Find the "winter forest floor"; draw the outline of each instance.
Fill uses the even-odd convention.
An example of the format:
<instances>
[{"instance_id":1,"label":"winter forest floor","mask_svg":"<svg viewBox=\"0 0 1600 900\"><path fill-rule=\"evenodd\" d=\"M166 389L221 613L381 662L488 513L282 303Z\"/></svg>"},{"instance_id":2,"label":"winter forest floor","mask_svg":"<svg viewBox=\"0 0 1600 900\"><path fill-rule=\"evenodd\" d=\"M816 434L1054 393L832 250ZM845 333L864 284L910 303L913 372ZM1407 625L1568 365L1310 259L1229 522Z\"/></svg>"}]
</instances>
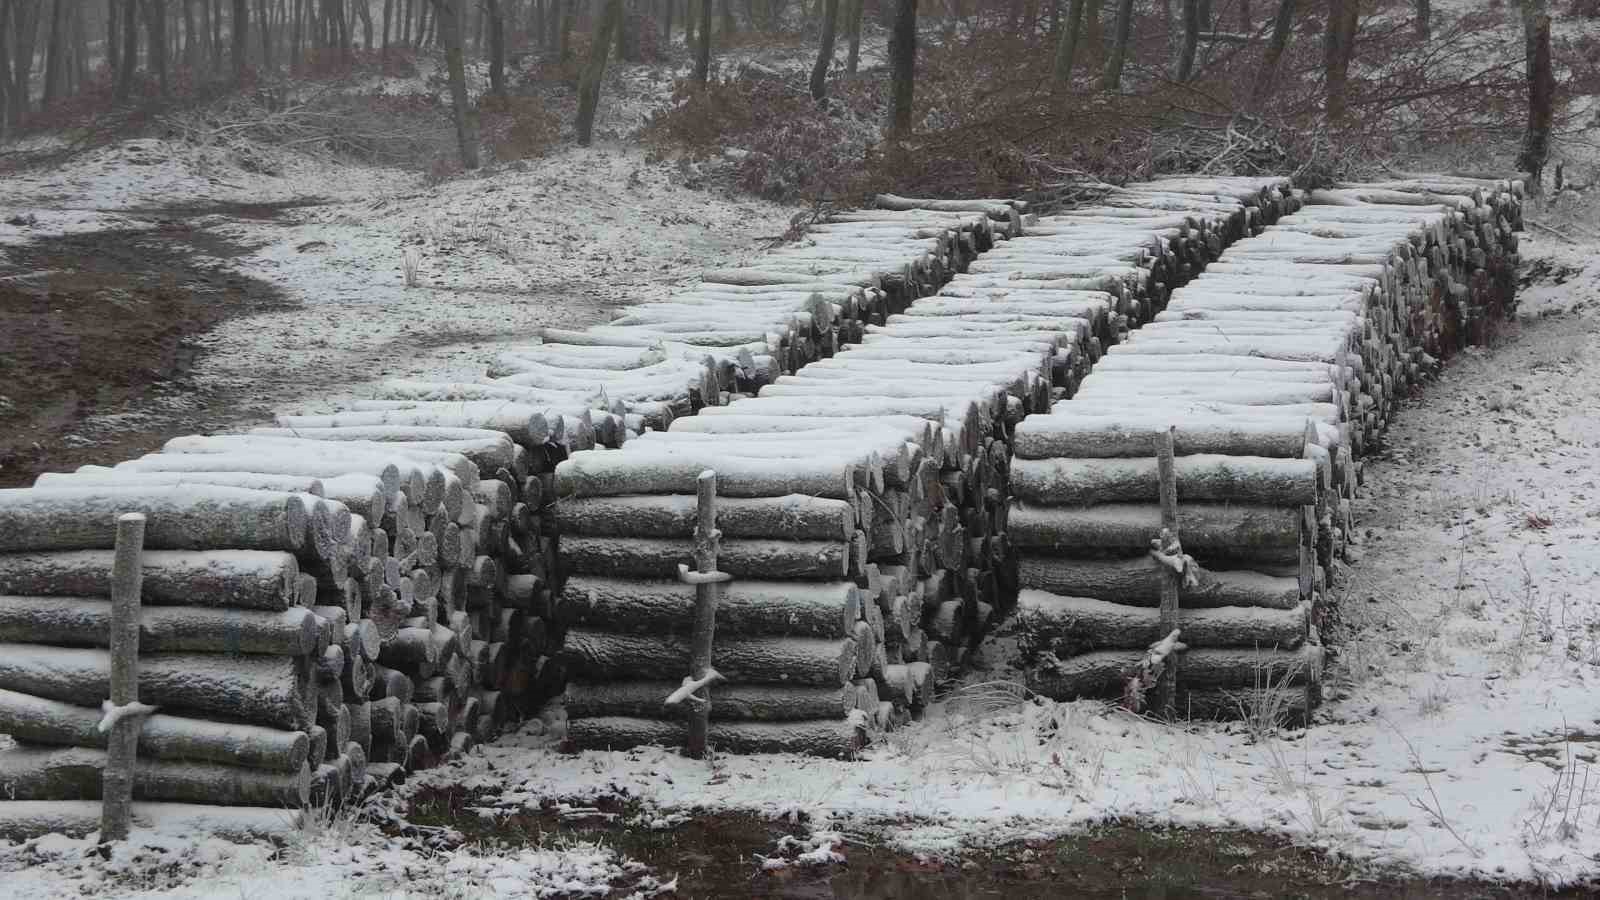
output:
<instances>
[{"instance_id":1,"label":"winter forest floor","mask_svg":"<svg viewBox=\"0 0 1600 900\"><path fill-rule=\"evenodd\" d=\"M997 656L917 722L849 763L771 756L689 761L663 749L561 756L551 747L561 722L533 722L359 811L323 818L283 849L152 835L102 861L84 841L50 838L0 850L0 896L327 897L1191 897L1590 897L1600 880L1600 613L1592 599L1600 574L1600 296L1599 237L1579 221L1569 242L1537 230L1525 236L1522 310L1493 346L1462 353L1403 410L1365 471L1358 545L1338 579L1342 614L1332 696L1309 730L1272 733L1244 724L1166 727L1094 703L1031 703L1012 694ZM0 487L30 483L35 473L127 458L178 434L249 425L279 410L331 405L383 377L475 377L496 347L546 326L583 327L614 307L759 252L798 210L715 189L625 139L639 111L606 123L611 141L443 180L262 150L257 158L161 139L114 142L53 167L6 172L0 186ZM401 265L407 247L417 252L419 285L407 288Z\"/></svg>"}]
</instances>

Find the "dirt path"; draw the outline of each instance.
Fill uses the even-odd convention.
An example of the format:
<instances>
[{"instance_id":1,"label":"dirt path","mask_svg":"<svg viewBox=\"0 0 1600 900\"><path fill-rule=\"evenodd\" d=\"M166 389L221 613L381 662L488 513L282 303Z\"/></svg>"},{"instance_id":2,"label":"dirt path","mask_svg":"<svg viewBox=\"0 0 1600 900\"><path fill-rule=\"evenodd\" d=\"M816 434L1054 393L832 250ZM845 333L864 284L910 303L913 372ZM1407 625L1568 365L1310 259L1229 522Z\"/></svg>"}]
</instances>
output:
<instances>
[{"instance_id":1,"label":"dirt path","mask_svg":"<svg viewBox=\"0 0 1600 900\"><path fill-rule=\"evenodd\" d=\"M0 260L0 487L25 485L40 471L66 469L91 462L107 464L155 447L168 436L237 422L260 412L235 406L228 395L196 388L189 376L199 353L193 339L228 318L254 315L292 305L266 282L233 274L220 263L246 249L182 219L152 212L150 227L47 237L8 248Z\"/></svg>"}]
</instances>

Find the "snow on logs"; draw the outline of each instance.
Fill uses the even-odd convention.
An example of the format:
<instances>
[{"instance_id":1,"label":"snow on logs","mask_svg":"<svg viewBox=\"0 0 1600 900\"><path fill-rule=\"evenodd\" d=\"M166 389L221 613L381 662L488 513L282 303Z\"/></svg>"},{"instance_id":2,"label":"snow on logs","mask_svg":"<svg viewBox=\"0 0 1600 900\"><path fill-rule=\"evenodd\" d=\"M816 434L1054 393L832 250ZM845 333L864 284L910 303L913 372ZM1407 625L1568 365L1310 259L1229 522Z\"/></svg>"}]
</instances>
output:
<instances>
[{"instance_id":1,"label":"snow on logs","mask_svg":"<svg viewBox=\"0 0 1600 900\"><path fill-rule=\"evenodd\" d=\"M1483 339L1510 307L1520 206L1520 184L1425 174L1376 185L1341 184L1314 192L1263 231L1235 242L1194 280L1172 292L1160 314L1107 351L1068 399L1017 426L1011 472L1016 503L1008 519L1021 582L1016 629L1031 656L1031 687L1053 697L1119 694L1142 649L1163 637L1156 610L1167 569L1148 552L1160 531L1156 439L1171 433L1181 542L1189 571L1180 591L1179 713L1237 715L1239 691L1293 688L1297 712L1318 701L1325 573L1347 539L1360 450L1388 423L1397 399L1464 343Z\"/></svg>"},{"instance_id":2,"label":"snow on logs","mask_svg":"<svg viewBox=\"0 0 1600 900\"><path fill-rule=\"evenodd\" d=\"M576 452L556 470L562 564L571 573L557 610L571 625L562 654L573 677L565 696L572 745L619 747L636 740L669 740L660 699L686 671L693 590L670 581L676 563L688 558L694 521L693 478L706 467L719 472L720 569L734 573L718 611L717 668L731 681L713 688L713 716L729 725L812 719L835 742L851 709L876 728L909 717L925 703L934 684L1011 604L1017 583L1007 519L1012 488L1008 446L1014 425L1071 387L1121 331L1151 314L1165 293L1231 242L1290 210L1283 179L1245 179L1151 191L1111 189L1092 211L1022 223L1016 215L1008 239L959 266L941 290L886 310L833 353L759 386L756 397L736 397L633 439L619 451ZM884 198L896 208L847 214L822 229L892 231L928 211L902 198ZM1000 216L992 201L950 201L940 212ZM1292 474L1262 475L1273 490L1297 490ZM1213 470L1192 474L1209 485L1240 477Z\"/></svg>"}]
</instances>

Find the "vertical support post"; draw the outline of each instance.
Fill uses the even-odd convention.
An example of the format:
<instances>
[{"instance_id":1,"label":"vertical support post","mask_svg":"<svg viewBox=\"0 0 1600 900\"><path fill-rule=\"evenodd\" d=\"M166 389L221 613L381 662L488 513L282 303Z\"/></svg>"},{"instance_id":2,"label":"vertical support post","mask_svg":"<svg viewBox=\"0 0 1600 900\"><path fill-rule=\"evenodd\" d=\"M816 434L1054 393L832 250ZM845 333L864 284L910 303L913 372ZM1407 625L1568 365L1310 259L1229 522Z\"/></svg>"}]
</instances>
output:
<instances>
[{"instance_id":1,"label":"vertical support post","mask_svg":"<svg viewBox=\"0 0 1600 900\"><path fill-rule=\"evenodd\" d=\"M1162 530L1161 541L1163 552L1172 552L1171 548L1179 547L1179 534L1174 454L1174 428L1170 427L1157 438L1157 454ZM1180 571L1167 567L1163 572L1159 612L1161 634L1170 634L1179 627L1179 593L1183 576ZM1171 717L1174 707L1178 657L1175 653L1168 655L1158 680L1152 710L1156 716Z\"/></svg>"},{"instance_id":2,"label":"vertical support post","mask_svg":"<svg viewBox=\"0 0 1600 900\"><path fill-rule=\"evenodd\" d=\"M730 580L730 576L717 570L720 532L716 527L715 503L717 491L717 478L714 470L704 470L697 478L697 522L694 554L697 571L691 572L686 565L679 564L679 580L697 587L691 643L690 671L679 688L666 699L665 706L672 709L685 702L689 703L686 755L692 758L702 758L706 752L711 704L710 687L723 679L712 666L716 614L721 583Z\"/></svg>"},{"instance_id":3,"label":"vertical support post","mask_svg":"<svg viewBox=\"0 0 1600 900\"><path fill-rule=\"evenodd\" d=\"M146 519L142 513L128 513L118 517L111 583L112 617L110 644L111 665L108 716L110 727L107 762L102 777L103 810L101 832L101 842L126 840L129 828L138 736L144 720L142 715L118 716L117 711L138 708L139 647L142 576L142 557Z\"/></svg>"}]
</instances>

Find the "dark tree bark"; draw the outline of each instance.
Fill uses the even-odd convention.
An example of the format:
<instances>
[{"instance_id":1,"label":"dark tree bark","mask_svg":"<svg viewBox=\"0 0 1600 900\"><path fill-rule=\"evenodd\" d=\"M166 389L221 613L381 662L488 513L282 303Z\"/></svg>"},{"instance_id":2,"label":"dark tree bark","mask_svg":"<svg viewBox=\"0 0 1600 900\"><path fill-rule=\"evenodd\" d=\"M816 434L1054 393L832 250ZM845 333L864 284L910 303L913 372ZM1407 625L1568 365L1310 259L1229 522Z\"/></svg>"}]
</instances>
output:
<instances>
[{"instance_id":1,"label":"dark tree bark","mask_svg":"<svg viewBox=\"0 0 1600 900\"><path fill-rule=\"evenodd\" d=\"M387 59L391 38L391 31L394 0L385 0L383 9L382 44L382 59Z\"/></svg>"},{"instance_id":2,"label":"dark tree bark","mask_svg":"<svg viewBox=\"0 0 1600 900\"><path fill-rule=\"evenodd\" d=\"M31 74L38 33L43 11L40 0L13 0L14 43L12 49L11 68L6 72L0 72L0 77L12 78L11 97L12 126L20 126L26 118L31 108Z\"/></svg>"},{"instance_id":3,"label":"dark tree bark","mask_svg":"<svg viewBox=\"0 0 1600 900\"><path fill-rule=\"evenodd\" d=\"M633 26L630 22L630 10L625 0L623 1L613 32L615 51L619 61L632 61L633 55L631 48Z\"/></svg>"},{"instance_id":4,"label":"dark tree bark","mask_svg":"<svg viewBox=\"0 0 1600 900\"><path fill-rule=\"evenodd\" d=\"M580 84L577 120L577 139L580 146L588 147L592 139L593 122L597 108L601 84L614 30L620 27L622 0L605 0L595 25L589 58L585 65Z\"/></svg>"},{"instance_id":5,"label":"dark tree bark","mask_svg":"<svg viewBox=\"0 0 1600 900\"><path fill-rule=\"evenodd\" d=\"M1278 64L1285 50L1292 31L1293 18L1296 0L1280 0L1274 20L1272 33L1264 53L1260 68L1252 91L1250 105L1252 110L1258 111L1272 93L1276 78Z\"/></svg>"},{"instance_id":6,"label":"dark tree bark","mask_svg":"<svg viewBox=\"0 0 1600 900\"><path fill-rule=\"evenodd\" d=\"M108 70L114 81L120 69L121 42L120 37L121 11L120 0L108 0L107 7L106 34L106 55ZM0 0L0 8L9 13L10 0ZM0 27L0 34L9 33L6 29ZM8 67L0 66L0 71L9 71ZM0 40L1 45L5 40Z\"/></svg>"},{"instance_id":7,"label":"dark tree bark","mask_svg":"<svg viewBox=\"0 0 1600 900\"><path fill-rule=\"evenodd\" d=\"M856 74L859 66L861 30L864 0L845 0L848 4L847 18L849 35L846 69L847 74L852 75Z\"/></svg>"},{"instance_id":8,"label":"dark tree bark","mask_svg":"<svg viewBox=\"0 0 1600 900\"><path fill-rule=\"evenodd\" d=\"M1525 62L1528 87L1528 116L1527 129L1516 165L1532 175L1527 187L1534 194L1541 193L1542 171L1548 158L1553 120L1554 97L1556 86L1551 53L1551 18L1546 0L1523 0L1521 9L1525 32Z\"/></svg>"},{"instance_id":9,"label":"dark tree bark","mask_svg":"<svg viewBox=\"0 0 1600 900\"><path fill-rule=\"evenodd\" d=\"M222 69L223 51L222 26L222 0L210 0L209 4L212 40L211 45L211 67L213 72L220 73Z\"/></svg>"},{"instance_id":10,"label":"dark tree bark","mask_svg":"<svg viewBox=\"0 0 1600 900\"><path fill-rule=\"evenodd\" d=\"M564 61L572 57L571 35L576 15L576 0L562 0L562 11L560 19L559 48L559 58Z\"/></svg>"},{"instance_id":11,"label":"dark tree bark","mask_svg":"<svg viewBox=\"0 0 1600 900\"><path fill-rule=\"evenodd\" d=\"M257 0L256 19L260 36L261 54L261 67L263 71L271 71L273 66L272 59L271 31L270 23L269 0Z\"/></svg>"},{"instance_id":12,"label":"dark tree bark","mask_svg":"<svg viewBox=\"0 0 1600 900\"><path fill-rule=\"evenodd\" d=\"M1132 30L1133 8L1133 0L1119 0L1112 44L1107 58L1101 87L1106 90L1120 90L1121 78Z\"/></svg>"},{"instance_id":13,"label":"dark tree bark","mask_svg":"<svg viewBox=\"0 0 1600 900\"><path fill-rule=\"evenodd\" d=\"M1101 15L1103 0L1086 0L1086 19L1084 33L1079 46L1103 47L1104 38Z\"/></svg>"},{"instance_id":14,"label":"dark tree bark","mask_svg":"<svg viewBox=\"0 0 1600 900\"><path fill-rule=\"evenodd\" d=\"M1086 0L1071 0L1066 21L1058 33L1056 52L1053 69L1053 84L1058 91L1069 88L1086 7Z\"/></svg>"},{"instance_id":15,"label":"dark tree bark","mask_svg":"<svg viewBox=\"0 0 1600 900\"><path fill-rule=\"evenodd\" d=\"M47 108L60 98L63 90L64 58L66 51L66 30L64 0L53 0L51 7L50 25L48 32L44 87L41 108Z\"/></svg>"},{"instance_id":16,"label":"dark tree bark","mask_svg":"<svg viewBox=\"0 0 1600 900\"><path fill-rule=\"evenodd\" d=\"M119 72L115 93L115 98L119 103L126 102L130 95L133 77L137 65L139 41L139 25L137 15L137 0L123 0L123 19L121 29L123 44L121 55L122 68Z\"/></svg>"},{"instance_id":17,"label":"dark tree bark","mask_svg":"<svg viewBox=\"0 0 1600 900\"><path fill-rule=\"evenodd\" d=\"M0 140L4 140L9 136L12 120L12 88L10 76L11 69L9 47L12 22L12 0L0 0Z\"/></svg>"},{"instance_id":18,"label":"dark tree bark","mask_svg":"<svg viewBox=\"0 0 1600 900\"><path fill-rule=\"evenodd\" d=\"M733 36L737 31L737 25L730 0L721 0L721 13L723 29L723 33L725 38Z\"/></svg>"},{"instance_id":19,"label":"dark tree bark","mask_svg":"<svg viewBox=\"0 0 1600 900\"><path fill-rule=\"evenodd\" d=\"M1417 37L1422 40L1428 40L1431 36L1431 0L1416 0L1416 6L1415 29Z\"/></svg>"},{"instance_id":20,"label":"dark tree bark","mask_svg":"<svg viewBox=\"0 0 1600 900\"><path fill-rule=\"evenodd\" d=\"M353 7L357 16L361 20L362 30L362 48L367 51L374 49L374 27L369 6L366 0L358 0ZM350 27L353 29L353 22Z\"/></svg>"},{"instance_id":21,"label":"dark tree bark","mask_svg":"<svg viewBox=\"0 0 1600 900\"><path fill-rule=\"evenodd\" d=\"M663 28L663 44L667 46L671 44L673 21L675 8L677 0L663 0L662 8Z\"/></svg>"},{"instance_id":22,"label":"dark tree bark","mask_svg":"<svg viewBox=\"0 0 1600 900\"><path fill-rule=\"evenodd\" d=\"M810 82L810 90L814 99L820 103L825 99L827 74L833 60L839 5L839 0L825 0L825 4L818 56L812 71Z\"/></svg>"},{"instance_id":23,"label":"dark tree bark","mask_svg":"<svg viewBox=\"0 0 1600 900\"><path fill-rule=\"evenodd\" d=\"M232 33L232 56L235 82L242 84L246 77L248 62L248 25L249 19L248 0L233 0L231 21Z\"/></svg>"},{"instance_id":24,"label":"dark tree bark","mask_svg":"<svg viewBox=\"0 0 1600 900\"><path fill-rule=\"evenodd\" d=\"M1175 79L1181 83L1187 83L1193 75L1196 54L1201 26L1201 12L1199 0L1182 0L1183 22L1183 35Z\"/></svg>"},{"instance_id":25,"label":"dark tree bark","mask_svg":"<svg viewBox=\"0 0 1600 900\"><path fill-rule=\"evenodd\" d=\"M490 60L489 73L492 93L502 98L506 96L504 71L505 67L505 56L504 11L501 0L486 0L486 11L489 18L488 27L489 34Z\"/></svg>"},{"instance_id":26,"label":"dark tree bark","mask_svg":"<svg viewBox=\"0 0 1600 900\"><path fill-rule=\"evenodd\" d=\"M1252 10L1250 0L1239 0L1238 5L1240 34L1250 34L1254 29Z\"/></svg>"},{"instance_id":27,"label":"dark tree bark","mask_svg":"<svg viewBox=\"0 0 1600 900\"><path fill-rule=\"evenodd\" d=\"M166 19L165 12L166 0L143 0L146 12L146 20L150 51L150 62L157 74L160 90L163 96L167 96L169 91L167 64Z\"/></svg>"},{"instance_id":28,"label":"dark tree bark","mask_svg":"<svg viewBox=\"0 0 1600 900\"><path fill-rule=\"evenodd\" d=\"M1329 121L1339 122L1347 119L1349 97L1348 76L1357 24L1358 6L1356 0L1328 0L1324 47L1325 113Z\"/></svg>"},{"instance_id":29,"label":"dark tree bark","mask_svg":"<svg viewBox=\"0 0 1600 900\"><path fill-rule=\"evenodd\" d=\"M895 0L895 15L889 43L889 52L891 72L889 130L892 137L903 137L909 134L912 126L912 109L915 73L917 0Z\"/></svg>"},{"instance_id":30,"label":"dark tree bark","mask_svg":"<svg viewBox=\"0 0 1600 900\"><path fill-rule=\"evenodd\" d=\"M445 50L454 117L463 168L471 170L480 166L478 142L470 117L464 69L461 4L467 0L433 0L436 22Z\"/></svg>"},{"instance_id":31,"label":"dark tree bark","mask_svg":"<svg viewBox=\"0 0 1600 900\"><path fill-rule=\"evenodd\" d=\"M181 0L182 14L182 21L185 38L183 48L184 65L193 72L198 70L201 48L201 40L196 29L196 19L193 6L193 0Z\"/></svg>"},{"instance_id":32,"label":"dark tree bark","mask_svg":"<svg viewBox=\"0 0 1600 900\"><path fill-rule=\"evenodd\" d=\"M696 62L694 76L696 82L703 87L708 83L710 63L710 43L713 12L712 7L712 0L700 0L699 17L696 39Z\"/></svg>"}]
</instances>

